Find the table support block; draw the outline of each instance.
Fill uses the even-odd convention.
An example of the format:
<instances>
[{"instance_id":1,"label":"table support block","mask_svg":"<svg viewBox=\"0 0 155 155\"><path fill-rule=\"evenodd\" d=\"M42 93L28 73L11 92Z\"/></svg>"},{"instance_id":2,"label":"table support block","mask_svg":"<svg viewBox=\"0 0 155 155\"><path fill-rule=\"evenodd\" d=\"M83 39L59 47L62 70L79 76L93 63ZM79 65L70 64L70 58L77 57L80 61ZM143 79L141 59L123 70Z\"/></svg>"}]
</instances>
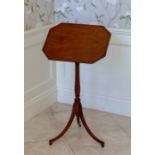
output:
<instances>
[{"instance_id":1,"label":"table support block","mask_svg":"<svg viewBox=\"0 0 155 155\"><path fill-rule=\"evenodd\" d=\"M89 128L84 117L82 105L80 99L80 73L79 62L76 62L75 65L76 70L75 73L75 98L73 106L71 115L69 120L66 126L59 135L54 138L50 140L49 141L49 145L52 145L54 141L55 141L62 137L67 131L70 127L73 121L75 116L76 116L77 120L77 124L78 124L80 128L81 126L81 121L83 125L90 136L96 141L101 144L102 147L104 147L104 142L97 138Z\"/></svg>"}]
</instances>

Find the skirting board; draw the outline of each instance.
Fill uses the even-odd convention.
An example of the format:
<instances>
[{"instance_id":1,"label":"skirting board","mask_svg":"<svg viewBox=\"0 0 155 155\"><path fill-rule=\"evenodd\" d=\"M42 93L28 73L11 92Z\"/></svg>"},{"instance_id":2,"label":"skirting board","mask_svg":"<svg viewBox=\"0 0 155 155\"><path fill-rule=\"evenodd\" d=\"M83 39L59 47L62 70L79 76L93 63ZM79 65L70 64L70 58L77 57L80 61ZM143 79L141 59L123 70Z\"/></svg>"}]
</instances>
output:
<instances>
[{"instance_id":1,"label":"skirting board","mask_svg":"<svg viewBox=\"0 0 155 155\"><path fill-rule=\"evenodd\" d=\"M27 121L34 117L36 115L43 111L45 109L46 109L55 103L57 99L56 90L56 85L54 81L48 80L50 81L46 81L41 84L38 85L33 88L32 89L25 92L25 99L24 116L24 120ZM47 88L48 85L48 90Z\"/></svg>"},{"instance_id":2,"label":"skirting board","mask_svg":"<svg viewBox=\"0 0 155 155\"><path fill-rule=\"evenodd\" d=\"M130 100L123 99L109 98L107 96L95 94L91 95L93 94L89 92L84 91L86 92L81 92L81 102L83 106L83 107L90 108L102 111L118 114L126 116L130 116ZM58 88L58 102L62 102L66 104L73 104L74 100L74 91L72 90L60 88Z\"/></svg>"}]
</instances>

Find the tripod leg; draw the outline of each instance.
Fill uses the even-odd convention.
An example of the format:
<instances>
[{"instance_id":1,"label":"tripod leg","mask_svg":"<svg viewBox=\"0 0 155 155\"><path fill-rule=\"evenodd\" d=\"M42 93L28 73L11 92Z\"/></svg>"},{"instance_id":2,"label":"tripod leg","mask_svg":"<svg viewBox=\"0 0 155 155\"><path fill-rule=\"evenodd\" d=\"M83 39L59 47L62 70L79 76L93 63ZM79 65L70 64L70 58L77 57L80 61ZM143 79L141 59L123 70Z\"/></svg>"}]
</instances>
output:
<instances>
[{"instance_id":1,"label":"tripod leg","mask_svg":"<svg viewBox=\"0 0 155 155\"><path fill-rule=\"evenodd\" d=\"M72 113L68 122L66 126L60 134L54 138L49 140L49 145L52 145L52 143L63 136L67 131L71 125L74 119L75 113L74 115L74 110L73 108Z\"/></svg>"},{"instance_id":2,"label":"tripod leg","mask_svg":"<svg viewBox=\"0 0 155 155\"><path fill-rule=\"evenodd\" d=\"M81 114L80 112L80 117L83 124L86 130L93 139L101 144L101 147L104 147L104 142L98 139L92 132L89 128L85 120L82 109L82 104L80 107Z\"/></svg>"},{"instance_id":3,"label":"tripod leg","mask_svg":"<svg viewBox=\"0 0 155 155\"><path fill-rule=\"evenodd\" d=\"M76 114L77 120L77 124L78 122L79 127L81 127L80 119L80 115L78 114Z\"/></svg>"}]
</instances>

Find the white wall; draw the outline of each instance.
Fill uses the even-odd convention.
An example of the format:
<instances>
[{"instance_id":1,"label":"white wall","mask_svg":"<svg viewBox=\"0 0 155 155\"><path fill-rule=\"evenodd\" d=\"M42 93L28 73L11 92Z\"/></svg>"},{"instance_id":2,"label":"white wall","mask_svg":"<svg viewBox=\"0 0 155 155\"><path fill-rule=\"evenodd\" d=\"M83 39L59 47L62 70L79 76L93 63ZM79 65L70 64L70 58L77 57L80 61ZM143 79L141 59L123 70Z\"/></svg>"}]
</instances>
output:
<instances>
[{"instance_id":1,"label":"white wall","mask_svg":"<svg viewBox=\"0 0 155 155\"><path fill-rule=\"evenodd\" d=\"M26 32L25 33L24 38L25 36L24 65L25 76L24 81L24 85L25 91L24 89L25 95L25 120L28 120L43 110L51 105L55 102L56 102L56 79L55 74L56 76L55 69L55 62L49 62L49 61L46 57L42 51L42 48L47 35L49 28L53 25L49 25L49 26L34 30Z\"/></svg>"},{"instance_id":2,"label":"white wall","mask_svg":"<svg viewBox=\"0 0 155 155\"><path fill-rule=\"evenodd\" d=\"M81 95L83 106L113 113L130 116L130 99L131 101L130 92L130 69L131 71L130 64L130 54L131 56L130 47L130 31L123 30L109 29L112 33L112 37L108 51L107 56L103 59L94 64L81 64ZM72 104L74 97L74 63L57 62L57 79L58 101L61 102L68 103Z\"/></svg>"}]
</instances>

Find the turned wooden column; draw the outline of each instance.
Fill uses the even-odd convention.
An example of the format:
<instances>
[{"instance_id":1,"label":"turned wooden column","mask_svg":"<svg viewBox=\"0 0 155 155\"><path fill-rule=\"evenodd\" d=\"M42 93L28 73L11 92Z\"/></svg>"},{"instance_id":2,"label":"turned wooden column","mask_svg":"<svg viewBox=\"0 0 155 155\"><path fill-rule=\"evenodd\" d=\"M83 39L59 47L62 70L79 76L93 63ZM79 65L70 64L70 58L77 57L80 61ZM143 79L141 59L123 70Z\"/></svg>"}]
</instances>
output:
<instances>
[{"instance_id":1,"label":"turned wooden column","mask_svg":"<svg viewBox=\"0 0 155 155\"><path fill-rule=\"evenodd\" d=\"M74 104L76 108L74 109L76 109L75 114L76 112L77 122L78 124L81 128L80 117L80 111L81 113L80 108L80 103L81 105L80 98L80 64L81 63L77 62L75 64L75 89L74 87L75 91L75 95Z\"/></svg>"}]
</instances>

